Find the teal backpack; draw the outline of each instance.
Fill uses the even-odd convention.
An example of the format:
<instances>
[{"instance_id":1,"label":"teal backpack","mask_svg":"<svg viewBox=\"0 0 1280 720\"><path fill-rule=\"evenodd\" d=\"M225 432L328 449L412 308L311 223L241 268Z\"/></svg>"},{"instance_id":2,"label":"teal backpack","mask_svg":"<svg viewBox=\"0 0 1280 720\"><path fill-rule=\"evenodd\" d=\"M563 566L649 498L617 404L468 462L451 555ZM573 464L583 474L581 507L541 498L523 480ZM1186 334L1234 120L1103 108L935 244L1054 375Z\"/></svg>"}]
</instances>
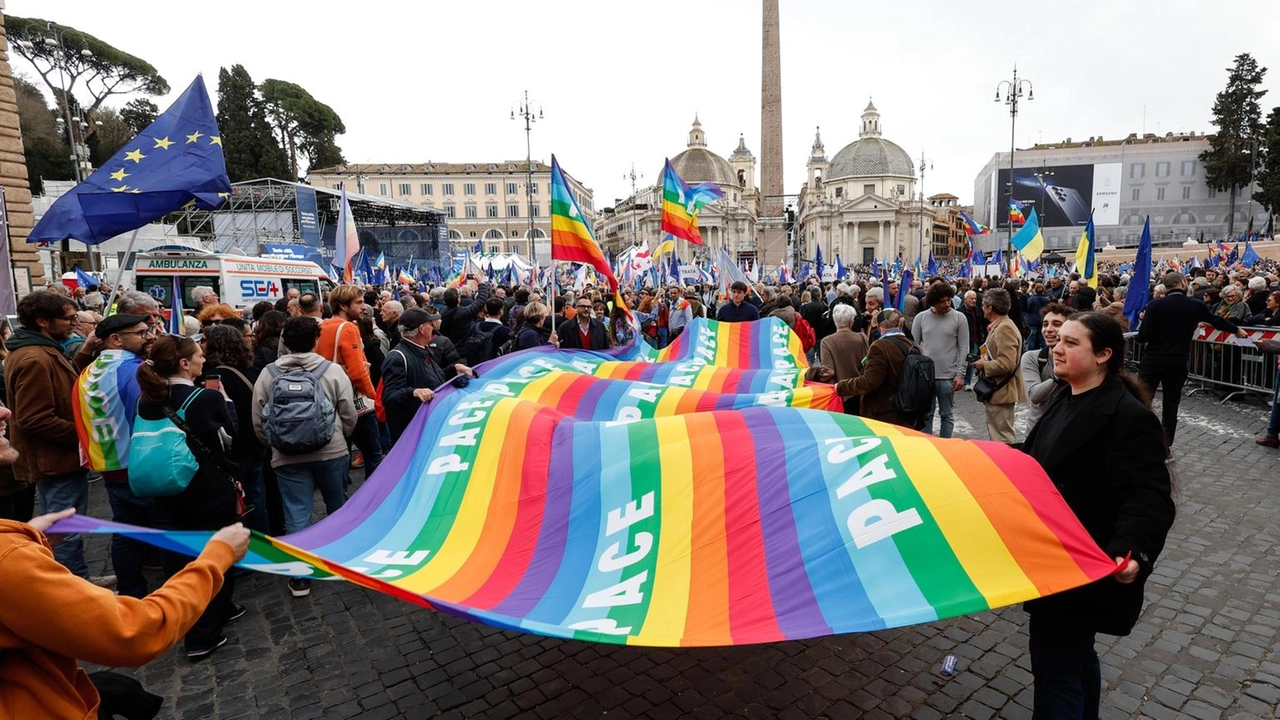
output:
<instances>
[{"instance_id":1,"label":"teal backpack","mask_svg":"<svg viewBox=\"0 0 1280 720\"><path fill-rule=\"evenodd\" d=\"M156 420L148 420L136 413L131 436L128 474L130 490L138 497L160 497L178 495L186 489L199 468L198 462L188 446L186 431L171 419L172 412L166 408L166 417ZM176 419L185 420L185 410L202 391L198 388L188 396L177 412Z\"/></svg>"}]
</instances>

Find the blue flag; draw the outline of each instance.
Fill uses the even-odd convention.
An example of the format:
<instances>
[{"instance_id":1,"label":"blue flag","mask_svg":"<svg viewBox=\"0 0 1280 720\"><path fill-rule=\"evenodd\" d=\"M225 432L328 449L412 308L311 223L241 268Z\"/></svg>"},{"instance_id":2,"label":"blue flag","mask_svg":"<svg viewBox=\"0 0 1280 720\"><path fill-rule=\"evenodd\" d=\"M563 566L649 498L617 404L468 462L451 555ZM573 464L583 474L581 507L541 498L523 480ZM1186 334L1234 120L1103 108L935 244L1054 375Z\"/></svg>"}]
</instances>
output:
<instances>
[{"instance_id":1,"label":"blue flag","mask_svg":"<svg viewBox=\"0 0 1280 720\"><path fill-rule=\"evenodd\" d=\"M183 323L183 302L181 281L180 276L175 274L173 277L172 286L170 294L170 309L169 330L170 334L177 335L181 334Z\"/></svg>"},{"instance_id":2,"label":"blue flag","mask_svg":"<svg viewBox=\"0 0 1280 720\"><path fill-rule=\"evenodd\" d=\"M890 282L889 267L888 263L883 263L881 270L881 285L884 294L882 307L887 308L896 307L896 298L890 296L889 284Z\"/></svg>"},{"instance_id":3,"label":"blue flag","mask_svg":"<svg viewBox=\"0 0 1280 720\"><path fill-rule=\"evenodd\" d=\"M807 260L801 270L800 280L803 280L808 278L811 274L811 265Z\"/></svg>"},{"instance_id":4,"label":"blue flag","mask_svg":"<svg viewBox=\"0 0 1280 720\"><path fill-rule=\"evenodd\" d=\"M817 269L816 271L820 282L823 278L825 268L820 244L816 249L816 255L815 260Z\"/></svg>"},{"instance_id":5,"label":"blue flag","mask_svg":"<svg viewBox=\"0 0 1280 720\"><path fill-rule=\"evenodd\" d=\"M669 274L669 282L678 284L682 284L681 273L678 258L673 250L671 257L671 260Z\"/></svg>"},{"instance_id":6,"label":"blue flag","mask_svg":"<svg viewBox=\"0 0 1280 720\"><path fill-rule=\"evenodd\" d=\"M1134 263L1134 270L1129 283L1129 289L1126 295L1123 311L1128 320L1131 329L1136 329L1138 325L1139 315L1146 306L1150 297L1150 282L1152 271L1152 240L1150 232L1150 217L1148 214Z\"/></svg>"},{"instance_id":7,"label":"blue flag","mask_svg":"<svg viewBox=\"0 0 1280 720\"><path fill-rule=\"evenodd\" d=\"M28 242L52 242L70 238L89 244L97 244L161 218L191 203L203 209L214 209L230 197L231 185L225 165L221 138L203 79L198 76L171 107L85 180L55 201L28 237Z\"/></svg>"},{"instance_id":8,"label":"blue flag","mask_svg":"<svg viewBox=\"0 0 1280 720\"><path fill-rule=\"evenodd\" d=\"M371 262L368 256L367 248L361 250L362 257L360 265L360 270L366 283L372 283L374 275Z\"/></svg>"},{"instance_id":9,"label":"blue flag","mask_svg":"<svg viewBox=\"0 0 1280 720\"><path fill-rule=\"evenodd\" d=\"M986 266L987 261L983 252L975 248L972 253L971 258L971 262L973 265Z\"/></svg>"},{"instance_id":10,"label":"blue flag","mask_svg":"<svg viewBox=\"0 0 1280 720\"><path fill-rule=\"evenodd\" d=\"M1260 257L1250 242L1246 242L1246 248L1240 260L1246 267L1251 268L1260 260Z\"/></svg>"},{"instance_id":11,"label":"blue flag","mask_svg":"<svg viewBox=\"0 0 1280 720\"><path fill-rule=\"evenodd\" d=\"M86 273L77 266L73 267L76 277L77 285L81 288L88 289L89 287L99 285L99 281Z\"/></svg>"},{"instance_id":12,"label":"blue flag","mask_svg":"<svg viewBox=\"0 0 1280 720\"><path fill-rule=\"evenodd\" d=\"M930 276L937 276L940 274L939 267L931 252L930 254L927 267L927 271Z\"/></svg>"},{"instance_id":13,"label":"blue flag","mask_svg":"<svg viewBox=\"0 0 1280 720\"><path fill-rule=\"evenodd\" d=\"M993 255L989 264L994 264L1000 267L1002 273L1004 269L1003 256L1001 249L997 249Z\"/></svg>"},{"instance_id":14,"label":"blue flag","mask_svg":"<svg viewBox=\"0 0 1280 720\"><path fill-rule=\"evenodd\" d=\"M908 269L904 271L899 283L899 291L895 299L895 309L901 312L905 312L905 300L910 290L911 285L914 280L914 274L912 270Z\"/></svg>"},{"instance_id":15,"label":"blue flag","mask_svg":"<svg viewBox=\"0 0 1280 720\"><path fill-rule=\"evenodd\" d=\"M846 272L845 268L839 253L837 251L836 256L836 281L842 280L845 278Z\"/></svg>"}]
</instances>

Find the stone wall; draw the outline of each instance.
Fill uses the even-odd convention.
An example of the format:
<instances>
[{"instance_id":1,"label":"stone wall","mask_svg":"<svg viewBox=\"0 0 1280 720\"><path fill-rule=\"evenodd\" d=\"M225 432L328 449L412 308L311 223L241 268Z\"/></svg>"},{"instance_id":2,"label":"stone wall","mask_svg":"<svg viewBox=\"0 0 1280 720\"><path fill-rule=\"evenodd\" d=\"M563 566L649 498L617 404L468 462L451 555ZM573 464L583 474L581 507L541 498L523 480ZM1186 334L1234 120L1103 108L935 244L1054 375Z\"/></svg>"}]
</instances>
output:
<instances>
[{"instance_id":1,"label":"stone wall","mask_svg":"<svg viewBox=\"0 0 1280 720\"><path fill-rule=\"evenodd\" d=\"M45 283L43 267L40 263L36 247L27 243L26 239L34 224L31 195L22 141L16 101L16 93L9 61L9 47L3 12L0 12L0 182L4 188L9 225L11 262L17 267L27 267L33 288ZM19 293L25 292L26 288L18 288Z\"/></svg>"}]
</instances>

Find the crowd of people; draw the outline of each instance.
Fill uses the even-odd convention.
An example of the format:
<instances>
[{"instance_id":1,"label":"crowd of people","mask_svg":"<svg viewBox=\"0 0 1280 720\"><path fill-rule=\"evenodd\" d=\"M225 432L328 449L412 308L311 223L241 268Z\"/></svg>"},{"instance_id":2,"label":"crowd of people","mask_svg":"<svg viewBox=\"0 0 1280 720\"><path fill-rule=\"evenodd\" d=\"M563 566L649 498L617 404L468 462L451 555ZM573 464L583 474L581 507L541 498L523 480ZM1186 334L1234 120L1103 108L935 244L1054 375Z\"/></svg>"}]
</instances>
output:
<instances>
[{"instance_id":1,"label":"crowd of people","mask_svg":"<svg viewBox=\"0 0 1280 720\"><path fill-rule=\"evenodd\" d=\"M1105 272L1095 289L1075 275L1042 279L929 277L903 287L862 273L827 284L814 279L776 286L734 282L722 298L712 287L623 288L627 308L613 306L612 294L593 287L546 296L540 288L497 286L477 276L449 288L339 286L324 296L293 289L277 302L233 309L206 286L190 293L198 305L175 333L155 298L125 289L105 308L99 290L75 295L58 286L28 294L18 305L18 326L0 325L3 406L11 441L0 446L0 538L56 585L78 588L91 607L119 607L133 626L105 625L102 632L144 632L161 612L171 614L162 637L129 658L140 662L183 637L187 657L199 661L227 642L222 628L243 614L228 567L243 550L242 526L274 535L298 532L314 522L316 491L329 514L346 502L353 467L372 473L421 408L448 384L466 385L477 365L503 354L538 346L598 350L642 341L660 349L676 341L697 317L737 323L776 317L796 332L814 369L811 376L834 384L847 412L948 438L953 436L955 395L968 390L984 405L988 439L1014 445L1037 459L1101 547L1118 560L1118 575L1072 593L1029 604L1037 707L1096 707L1099 680L1093 633L1127 634L1138 616L1143 589L1173 518L1168 467L1193 330L1202 323L1244 336L1243 325L1280 325L1280 289L1270 267L1255 272L1170 272L1160 277L1135 329L1122 311L1130 278ZM57 518L87 511L90 481L103 482L114 521L163 528L219 531L195 563L116 535L109 548L114 576L90 576L81 538L71 533L52 547L40 533ZM131 433L139 422L164 423L168 419L184 433L196 468L177 493L143 492L141 480L154 474L140 449L131 454ZM66 691L93 702L70 658L102 659L101 649L70 643L41 649L65 659ZM1134 330L1145 349L1136 377L1125 368L1125 333ZM1013 421L1018 404L1028 407L1033 428L1020 440ZM1257 442L1279 448L1280 412ZM293 577L287 589L296 598L310 595L310 580ZM0 638L23 635L10 619L0 615ZM1163 419L1151 413L1151 397L1163 389ZM149 567L169 578L158 590L147 580ZM20 571L0 553L0 576Z\"/></svg>"}]
</instances>

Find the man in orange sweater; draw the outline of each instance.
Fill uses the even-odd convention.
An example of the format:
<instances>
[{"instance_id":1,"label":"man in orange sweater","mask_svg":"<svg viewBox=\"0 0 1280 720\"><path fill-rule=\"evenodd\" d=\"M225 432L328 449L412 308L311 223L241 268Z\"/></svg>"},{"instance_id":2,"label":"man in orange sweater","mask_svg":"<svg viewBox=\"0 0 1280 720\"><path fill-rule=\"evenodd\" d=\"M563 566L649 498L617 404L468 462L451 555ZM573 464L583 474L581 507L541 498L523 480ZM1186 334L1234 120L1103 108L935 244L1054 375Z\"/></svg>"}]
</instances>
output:
<instances>
[{"instance_id":1,"label":"man in orange sweater","mask_svg":"<svg viewBox=\"0 0 1280 720\"><path fill-rule=\"evenodd\" d=\"M364 352L362 334L357 323L365 313L364 293L360 287L353 285L340 285L330 293L328 300L333 317L321 321L321 335L314 352L344 369L355 393L358 416L357 424L351 439L363 458L363 463L353 463L353 467L365 466L366 478L375 471L382 459L381 442L375 413L374 400L376 393L371 380L368 361Z\"/></svg>"},{"instance_id":2,"label":"man in orange sweater","mask_svg":"<svg viewBox=\"0 0 1280 720\"><path fill-rule=\"evenodd\" d=\"M73 507L34 518L28 523L0 519L0 719L24 720L28 718L90 720L97 717L99 694L76 660L111 666L138 666L151 661L176 644L198 619L223 582L224 574L247 553L250 532L238 523L217 531L197 558L173 576L161 588L142 599L119 596L74 575L55 559L45 531L56 522L76 513ZM0 408L0 464L12 464L18 455L3 437L3 427L9 416L8 410Z\"/></svg>"}]
</instances>

